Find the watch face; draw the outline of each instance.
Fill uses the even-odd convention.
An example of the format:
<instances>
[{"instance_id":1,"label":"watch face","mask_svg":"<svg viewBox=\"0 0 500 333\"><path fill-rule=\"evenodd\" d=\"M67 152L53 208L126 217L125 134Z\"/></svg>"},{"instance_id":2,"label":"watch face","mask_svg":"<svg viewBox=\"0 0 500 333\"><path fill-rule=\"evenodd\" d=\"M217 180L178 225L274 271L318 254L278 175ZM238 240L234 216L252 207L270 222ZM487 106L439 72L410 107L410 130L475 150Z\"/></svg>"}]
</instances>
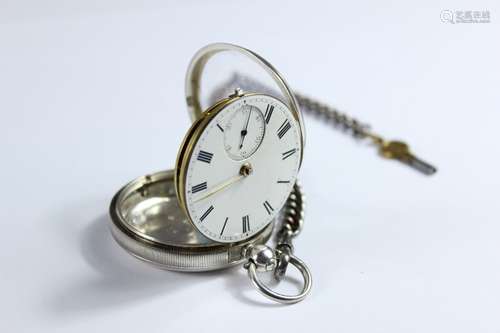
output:
<instances>
[{"instance_id":1,"label":"watch face","mask_svg":"<svg viewBox=\"0 0 500 333\"><path fill-rule=\"evenodd\" d=\"M298 122L286 105L277 99L266 95L252 94L239 97L233 100L212 115L196 137L196 141L184 165L184 185L183 192L185 208L191 220L201 233L211 239L221 242L236 242L249 238L261 230L273 220L283 206L295 182L301 160L302 138L301 130Z\"/></svg>"}]
</instances>

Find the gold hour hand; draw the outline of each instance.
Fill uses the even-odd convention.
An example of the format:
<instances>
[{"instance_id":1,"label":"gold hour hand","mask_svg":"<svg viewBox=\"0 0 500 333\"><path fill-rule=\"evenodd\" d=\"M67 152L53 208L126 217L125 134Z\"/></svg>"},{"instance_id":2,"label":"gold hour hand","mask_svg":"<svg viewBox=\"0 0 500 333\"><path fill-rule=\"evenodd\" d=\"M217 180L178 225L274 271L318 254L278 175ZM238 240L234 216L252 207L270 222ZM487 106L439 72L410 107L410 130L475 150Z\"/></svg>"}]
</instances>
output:
<instances>
[{"instance_id":1,"label":"gold hour hand","mask_svg":"<svg viewBox=\"0 0 500 333\"><path fill-rule=\"evenodd\" d=\"M244 163L240 169L239 174L228 179L218 184L208 191L193 201L196 203L205 199L223 190L233 184L239 181L248 176L252 173L253 169L249 163Z\"/></svg>"}]
</instances>

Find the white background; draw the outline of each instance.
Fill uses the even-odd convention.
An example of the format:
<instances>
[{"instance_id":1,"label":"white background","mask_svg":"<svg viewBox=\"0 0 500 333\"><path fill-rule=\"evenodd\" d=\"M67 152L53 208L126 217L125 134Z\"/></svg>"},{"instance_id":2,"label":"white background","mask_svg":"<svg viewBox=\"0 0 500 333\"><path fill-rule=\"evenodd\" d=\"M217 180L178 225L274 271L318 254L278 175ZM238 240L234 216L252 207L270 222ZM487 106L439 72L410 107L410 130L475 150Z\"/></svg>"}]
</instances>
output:
<instances>
[{"instance_id":1,"label":"white background","mask_svg":"<svg viewBox=\"0 0 500 333\"><path fill-rule=\"evenodd\" d=\"M494 1L349 2L343 6L332 2L212 1L0 1L0 99L1 171L0 332L178 332L207 330L250 332L301 331L358 332L500 332L499 191L499 68L500 6ZM356 142L314 118L306 117L308 139L300 177L308 195L307 225L296 243L297 255L308 262L314 275L314 290L304 302L291 306L272 305L253 290L242 269L199 275L164 272L133 259L114 243L106 227L108 202L116 190L134 177L173 166L177 148L190 123L184 106L183 76L190 57L198 48L215 41L233 42L254 49L276 65L295 88L322 99L373 125L374 129L390 137L407 139L418 154L439 166L438 174L426 178L406 167L379 158L371 147ZM445 24L439 18L443 10L490 10L491 24Z\"/></svg>"}]
</instances>

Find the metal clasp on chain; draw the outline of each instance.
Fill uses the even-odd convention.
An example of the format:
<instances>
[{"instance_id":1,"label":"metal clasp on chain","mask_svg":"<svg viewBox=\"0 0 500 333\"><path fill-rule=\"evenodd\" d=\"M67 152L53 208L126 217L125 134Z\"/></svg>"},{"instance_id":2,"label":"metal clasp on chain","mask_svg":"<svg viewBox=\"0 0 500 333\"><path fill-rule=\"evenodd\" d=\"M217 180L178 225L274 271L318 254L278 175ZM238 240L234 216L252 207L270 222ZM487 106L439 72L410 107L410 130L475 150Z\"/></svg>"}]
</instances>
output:
<instances>
[{"instance_id":1,"label":"metal clasp on chain","mask_svg":"<svg viewBox=\"0 0 500 333\"><path fill-rule=\"evenodd\" d=\"M249 261L243 267L248 270L248 274L254 286L265 296L275 301L286 304L290 304L298 302L302 300L307 296L311 289L312 283L312 277L307 265L293 254L294 250L292 240L301 232L303 224L304 208L304 198L299 185L295 184L294 188L288 199L283 211L283 221L280 229L277 234L277 245L275 250L264 244L250 247L245 254ZM286 295L275 292L265 285L258 277L257 272L262 271L274 271L274 278L279 281L283 279L286 273L289 264L291 264L299 270L303 277L303 287L300 293L293 295Z\"/></svg>"},{"instance_id":2,"label":"metal clasp on chain","mask_svg":"<svg viewBox=\"0 0 500 333\"><path fill-rule=\"evenodd\" d=\"M249 249L248 262L244 265L253 284L260 293L272 300L285 304L291 304L296 303L302 300L307 296L311 289L312 283L312 276L306 264L292 254L286 254L277 250L273 250L268 246L263 244L254 246ZM295 295L287 295L276 292L264 284L259 278L257 272L268 271L274 270L274 275L277 279L281 280L285 274L288 264L292 264L299 270L303 277L303 286L301 292Z\"/></svg>"}]
</instances>

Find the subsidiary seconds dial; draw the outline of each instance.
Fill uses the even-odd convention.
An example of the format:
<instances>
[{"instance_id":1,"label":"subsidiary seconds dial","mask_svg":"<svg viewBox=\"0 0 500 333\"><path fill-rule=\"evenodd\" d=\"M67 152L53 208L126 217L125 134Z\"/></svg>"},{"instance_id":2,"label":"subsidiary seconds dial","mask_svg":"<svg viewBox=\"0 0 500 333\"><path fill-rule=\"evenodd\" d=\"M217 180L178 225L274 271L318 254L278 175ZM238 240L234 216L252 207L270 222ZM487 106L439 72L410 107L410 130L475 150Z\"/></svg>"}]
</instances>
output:
<instances>
[{"instance_id":1,"label":"subsidiary seconds dial","mask_svg":"<svg viewBox=\"0 0 500 333\"><path fill-rule=\"evenodd\" d=\"M265 123L263 115L259 108L256 106L245 103L243 106L234 111L226 123L224 133L224 144L226 152L231 159L238 160L248 159L259 147L264 137L265 131Z\"/></svg>"}]
</instances>

